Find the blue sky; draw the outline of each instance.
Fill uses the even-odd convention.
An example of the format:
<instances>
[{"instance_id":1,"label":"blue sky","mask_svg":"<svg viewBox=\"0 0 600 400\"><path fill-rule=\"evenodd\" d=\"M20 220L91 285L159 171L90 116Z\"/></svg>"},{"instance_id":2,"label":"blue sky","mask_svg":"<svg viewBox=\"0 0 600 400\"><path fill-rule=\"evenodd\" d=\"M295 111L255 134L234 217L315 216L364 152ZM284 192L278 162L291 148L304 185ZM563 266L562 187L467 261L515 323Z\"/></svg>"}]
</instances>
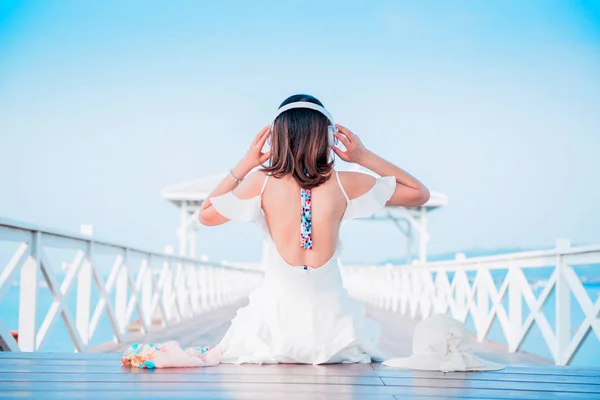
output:
<instances>
[{"instance_id":1,"label":"blue sky","mask_svg":"<svg viewBox=\"0 0 600 400\"><path fill-rule=\"evenodd\" d=\"M529 247L550 246L558 237L570 237L574 243L600 243L600 156L600 1L372 1L206 2L202 1L50 2L0 0L0 216L73 231L82 223L94 224L96 236L150 249L176 243L177 210L160 197L161 187L226 170L239 159L255 133L268 122L278 104L291 93L307 92L320 98L340 122L359 133L369 147L418 176L431 188L448 194L450 205L430 215L431 252L449 252L468 248ZM404 242L391 224L358 222L345 226L346 260L373 261L404 255ZM199 251L215 259L259 259L260 240L254 227L230 224L216 228L202 228L199 233Z\"/></svg>"}]
</instances>

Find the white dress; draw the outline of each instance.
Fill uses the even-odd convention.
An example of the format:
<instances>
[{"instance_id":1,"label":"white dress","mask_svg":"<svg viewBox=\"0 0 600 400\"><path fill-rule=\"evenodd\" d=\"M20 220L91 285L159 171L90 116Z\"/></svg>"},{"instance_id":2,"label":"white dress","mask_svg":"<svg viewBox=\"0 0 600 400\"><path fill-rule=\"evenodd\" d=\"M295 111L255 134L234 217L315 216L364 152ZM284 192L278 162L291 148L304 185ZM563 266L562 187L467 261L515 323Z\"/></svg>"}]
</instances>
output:
<instances>
[{"instance_id":1,"label":"white dress","mask_svg":"<svg viewBox=\"0 0 600 400\"><path fill-rule=\"evenodd\" d=\"M239 199L231 192L211 199L211 203L219 213L234 221L255 222L263 233L264 249L262 265L266 274L260 287L250 294L248 305L238 310L229 329L217 347L222 353L220 363L294 363L311 364L334 363L364 363L383 360L385 356L378 347L380 329L377 323L366 316L364 305L350 297L344 288L338 263L339 241L335 253L325 265L316 269L290 265L280 255L272 239L261 204L262 194L267 182L267 178L260 195L249 199ZM378 178L373 188L360 197L350 200L343 188L336 170L337 180L347 201L347 206L343 219L366 217L382 209L393 194L396 187L395 177Z\"/></svg>"}]
</instances>

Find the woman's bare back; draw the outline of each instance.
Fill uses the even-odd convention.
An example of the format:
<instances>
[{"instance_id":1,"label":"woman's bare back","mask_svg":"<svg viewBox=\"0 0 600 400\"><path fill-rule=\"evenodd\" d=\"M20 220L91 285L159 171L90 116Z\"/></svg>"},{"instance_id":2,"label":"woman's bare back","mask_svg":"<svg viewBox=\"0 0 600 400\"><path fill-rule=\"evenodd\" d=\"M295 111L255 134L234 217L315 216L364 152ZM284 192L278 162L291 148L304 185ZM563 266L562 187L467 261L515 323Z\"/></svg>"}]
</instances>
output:
<instances>
[{"instance_id":1,"label":"woman's bare back","mask_svg":"<svg viewBox=\"0 0 600 400\"><path fill-rule=\"evenodd\" d=\"M310 267L317 268L327 263L335 254L338 238L339 226L347 206L346 198L338 183L333 172L329 179L323 184L311 190L312 212L312 235L313 243L312 250L305 250L301 243L300 227L301 221L301 188L292 177L277 179L270 177L265 188L262 198L262 207L264 211L271 236L282 258L289 264L295 266L306 265Z\"/></svg>"}]
</instances>

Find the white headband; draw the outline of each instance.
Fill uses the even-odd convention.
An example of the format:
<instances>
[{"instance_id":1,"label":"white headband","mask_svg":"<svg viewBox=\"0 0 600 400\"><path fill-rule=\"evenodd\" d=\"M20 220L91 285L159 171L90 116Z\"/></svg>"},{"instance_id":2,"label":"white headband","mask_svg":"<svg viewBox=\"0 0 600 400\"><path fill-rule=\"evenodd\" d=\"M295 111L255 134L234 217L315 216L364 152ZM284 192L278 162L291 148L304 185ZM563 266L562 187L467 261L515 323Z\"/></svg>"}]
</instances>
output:
<instances>
[{"instance_id":1,"label":"white headband","mask_svg":"<svg viewBox=\"0 0 600 400\"><path fill-rule=\"evenodd\" d=\"M335 126L335 122L332 115L323 107L317 104L309 102L302 101L290 103L278 109L277 113L273 119L273 123L279 115L288 110L293 109L302 108L306 108L314 110L319 112L328 118L331 124Z\"/></svg>"}]
</instances>

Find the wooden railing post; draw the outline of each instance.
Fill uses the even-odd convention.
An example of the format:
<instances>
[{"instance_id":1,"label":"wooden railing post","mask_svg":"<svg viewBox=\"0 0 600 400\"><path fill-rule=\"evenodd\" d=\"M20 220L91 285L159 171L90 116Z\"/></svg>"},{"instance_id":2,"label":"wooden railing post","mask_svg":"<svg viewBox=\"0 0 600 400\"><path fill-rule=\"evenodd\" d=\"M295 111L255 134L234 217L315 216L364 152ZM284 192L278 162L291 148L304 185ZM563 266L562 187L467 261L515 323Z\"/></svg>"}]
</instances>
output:
<instances>
[{"instance_id":1,"label":"wooden railing post","mask_svg":"<svg viewBox=\"0 0 600 400\"><path fill-rule=\"evenodd\" d=\"M489 304L489 283L493 284L493 280L490 281L484 278L483 272L488 272L486 271L478 271L475 278L476 290L476 304L474 308L477 312L474 321L477 332L477 338L480 343L484 338L483 331L485 323L490 311Z\"/></svg>"},{"instance_id":2,"label":"wooden railing post","mask_svg":"<svg viewBox=\"0 0 600 400\"><path fill-rule=\"evenodd\" d=\"M427 244L429 240L429 235L427 232L427 211L425 207L420 207L419 216L420 231L419 234L419 263L424 265L427 261Z\"/></svg>"},{"instance_id":3,"label":"wooden railing post","mask_svg":"<svg viewBox=\"0 0 600 400\"><path fill-rule=\"evenodd\" d=\"M558 254L556 261L556 269L557 277L555 289L556 306L555 309L555 324L556 340L553 352L556 365L564 365L568 362L565 358L565 352L570 342L571 318L570 313L571 309L570 304L570 288L565 274L567 266L562 255ZM570 247L569 240L557 240L556 245L557 250L564 250Z\"/></svg>"},{"instance_id":4,"label":"wooden railing post","mask_svg":"<svg viewBox=\"0 0 600 400\"><path fill-rule=\"evenodd\" d=\"M38 299L39 274L41 255L42 233L35 230L32 234L32 249L31 254L21 268L20 283L19 312L18 330L19 336L18 343L21 351L31 352L36 350L37 311Z\"/></svg>"},{"instance_id":5,"label":"wooden railing post","mask_svg":"<svg viewBox=\"0 0 600 400\"><path fill-rule=\"evenodd\" d=\"M522 312L522 291L519 280L517 278L515 271L518 268L511 263L508 270L508 275L505 279L509 279L508 293L509 297L508 312L508 319L510 323L510 337L507 338L508 346L508 351L512 353L516 351L518 346L518 342L523 323Z\"/></svg>"},{"instance_id":6,"label":"wooden railing post","mask_svg":"<svg viewBox=\"0 0 600 400\"><path fill-rule=\"evenodd\" d=\"M149 257L145 255L145 257L142 261L142 267L144 271L143 282L140 295L141 307L143 311L143 315L145 318L146 325L151 329L153 328L154 317L152 307L152 296L155 289L153 282L153 276L154 272Z\"/></svg>"},{"instance_id":7,"label":"wooden railing post","mask_svg":"<svg viewBox=\"0 0 600 400\"><path fill-rule=\"evenodd\" d=\"M115 289L115 312L120 334L122 336L127 332L127 305L128 301L127 297L128 287L129 249L125 249L123 257L123 262L120 267L117 278Z\"/></svg>"},{"instance_id":8,"label":"wooden railing post","mask_svg":"<svg viewBox=\"0 0 600 400\"><path fill-rule=\"evenodd\" d=\"M211 266L207 266L206 272L205 276L207 284L207 306L209 310L212 310L215 304L215 289L214 280L213 267Z\"/></svg>"},{"instance_id":9,"label":"wooden railing post","mask_svg":"<svg viewBox=\"0 0 600 400\"><path fill-rule=\"evenodd\" d=\"M76 321L77 329L81 338L82 344L86 347L89 343L90 337L89 331L90 325L91 290L92 286L92 261L93 243L88 241L84 260L78 275L77 290Z\"/></svg>"}]
</instances>

